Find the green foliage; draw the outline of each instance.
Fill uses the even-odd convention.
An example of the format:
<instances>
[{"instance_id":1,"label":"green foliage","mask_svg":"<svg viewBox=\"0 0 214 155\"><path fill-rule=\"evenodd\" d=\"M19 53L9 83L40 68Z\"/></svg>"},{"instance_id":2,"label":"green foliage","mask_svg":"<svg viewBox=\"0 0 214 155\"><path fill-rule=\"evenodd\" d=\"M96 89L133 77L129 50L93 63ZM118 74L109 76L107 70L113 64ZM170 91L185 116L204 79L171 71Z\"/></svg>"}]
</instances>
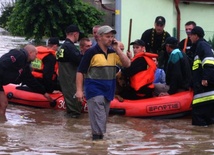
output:
<instances>
[{"instance_id":1,"label":"green foliage","mask_svg":"<svg viewBox=\"0 0 214 155\"><path fill-rule=\"evenodd\" d=\"M47 37L56 36L62 39L66 38L65 37L64 31L67 26L71 24L77 24L81 30L83 30L86 36L91 33L93 26L101 23L104 13L97 10L92 6L86 3L82 2L82 0L17 0L12 13L7 24L8 24L8 29L13 35L24 36L27 38L25 39L33 38L37 41L41 40L43 37Z\"/></svg>"},{"instance_id":2,"label":"green foliage","mask_svg":"<svg viewBox=\"0 0 214 155\"><path fill-rule=\"evenodd\" d=\"M13 4L9 3L4 6L2 3L3 10L2 8L2 14L0 18L0 27L7 29L7 24L6 24L8 20L8 18L12 12L13 8Z\"/></svg>"},{"instance_id":3,"label":"green foliage","mask_svg":"<svg viewBox=\"0 0 214 155\"><path fill-rule=\"evenodd\" d=\"M211 45L214 50L214 34L213 37L207 41L211 44Z\"/></svg>"}]
</instances>

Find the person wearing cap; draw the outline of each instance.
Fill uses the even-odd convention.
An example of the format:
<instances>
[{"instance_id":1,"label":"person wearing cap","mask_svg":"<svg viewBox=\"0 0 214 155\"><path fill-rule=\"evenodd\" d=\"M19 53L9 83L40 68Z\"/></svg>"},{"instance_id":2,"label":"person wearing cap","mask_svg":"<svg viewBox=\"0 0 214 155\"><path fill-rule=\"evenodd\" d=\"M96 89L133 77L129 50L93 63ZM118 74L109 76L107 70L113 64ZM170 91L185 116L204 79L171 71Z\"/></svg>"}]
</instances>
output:
<instances>
[{"instance_id":1,"label":"person wearing cap","mask_svg":"<svg viewBox=\"0 0 214 155\"><path fill-rule=\"evenodd\" d=\"M127 89L127 94L120 95L124 98L130 99L134 99L147 98L152 97L154 86L153 82L156 68L156 65L152 59L158 55L146 52L145 51L145 44L143 40L138 39L133 42L130 43L130 45L133 45L133 50L134 56L132 59L130 55L131 52L127 52L129 58L131 58L131 66L122 70L122 74L128 79L129 79L130 86L131 87Z\"/></svg>"},{"instance_id":2,"label":"person wearing cap","mask_svg":"<svg viewBox=\"0 0 214 155\"><path fill-rule=\"evenodd\" d=\"M55 90L60 90L60 87L57 78L58 67L58 63L56 61L56 52L60 44L59 43L59 39L55 37L50 37L52 38L49 38L47 47L43 46L40 46L36 47L38 52L37 56L35 60L31 62L32 72L33 76L43 85L48 93L51 93Z\"/></svg>"},{"instance_id":3,"label":"person wearing cap","mask_svg":"<svg viewBox=\"0 0 214 155\"><path fill-rule=\"evenodd\" d=\"M157 16L154 23L154 28L146 29L148 30L144 31L141 37L141 41L142 39L145 43L147 53L148 52L149 52L153 53L158 54L158 63L160 68L164 68L164 64L165 65L168 58L167 54L165 51L165 47L164 49L162 45L169 36L170 38L170 34L166 31L164 29L166 22L165 18L162 16Z\"/></svg>"},{"instance_id":4,"label":"person wearing cap","mask_svg":"<svg viewBox=\"0 0 214 155\"><path fill-rule=\"evenodd\" d=\"M189 59L190 63L190 67L191 67L194 60L194 55L195 49L193 47L195 46L192 46L192 42L190 38L191 31L196 25L197 24L193 21L188 21L185 25L185 32L186 30L187 37L181 41L180 41L179 45L179 49L184 52L185 52Z\"/></svg>"},{"instance_id":5,"label":"person wearing cap","mask_svg":"<svg viewBox=\"0 0 214 155\"><path fill-rule=\"evenodd\" d=\"M196 48L194 60L192 68L193 80L193 88L194 96L192 104L192 125L203 126L207 126L213 124L214 124L214 71L214 57L213 50L210 44L203 38L205 34L203 28L199 26L197 26L192 29L191 33L190 38L193 44Z\"/></svg>"},{"instance_id":6,"label":"person wearing cap","mask_svg":"<svg viewBox=\"0 0 214 155\"><path fill-rule=\"evenodd\" d=\"M30 65L31 61L35 60L37 54L37 50L35 46L28 44L29 45L25 45L23 49L12 49L7 53L1 56L0 61L0 121L6 121L6 117L5 115L8 102L6 94L5 94L3 86L8 84L10 83L19 84L23 82L28 86L34 91L38 93L42 94L46 97L49 102L53 102L53 100L47 92L44 87L44 86L39 83L34 77L31 73L31 70Z\"/></svg>"},{"instance_id":7,"label":"person wearing cap","mask_svg":"<svg viewBox=\"0 0 214 155\"><path fill-rule=\"evenodd\" d=\"M83 101L85 92L86 101L87 100L88 111L92 132L92 140L98 140L103 139L103 136L106 131L106 126L107 120L109 113L110 107L110 103L114 98L115 89L116 85L116 75L117 65L125 67L130 67L130 61L128 57L124 54L120 48L118 43L114 36L116 34L116 30L112 29L109 25L104 25L99 28L97 32L97 44L89 49L85 54L79 66L76 77L76 98L81 102ZM83 79L84 81L84 93L83 92Z\"/></svg>"},{"instance_id":8,"label":"person wearing cap","mask_svg":"<svg viewBox=\"0 0 214 155\"><path fill-rule=\"evenodd\" d=\"M169 57L167 65L166 76L166 84L161 84L159 83L155 84L155 88L154 93L155 96L164 96L174 94L181 91L185 91L190 89L191 77L191 70L190 68L188 59L185 53L181 52L178 47L178 40L174 37L171 37L167 38L164 44L166 48L166 50L169 55Z\"/></svg>"},{"instance_id":9,"label":"person wearing cap","mask_svg":"<svg viewBox=\"0 0 214 155\"><path fill-rule=\"evenodd\" d=\"M76 100L75 95L76 85L75 80L76 82L76 72L83 55L80 52L77 48L74 43L76 43L78 40L81 33L79 28L75 25L69 25L66 29L65 31L66 35L66 39L57 52L56 57L59 64L59 72L58 70L59 76L59 80L61 88L62 94L63 92L64 99L66 106L66 116L72 118L78 118L81 114L82 104Z\"/></svg>"}]
</instances>

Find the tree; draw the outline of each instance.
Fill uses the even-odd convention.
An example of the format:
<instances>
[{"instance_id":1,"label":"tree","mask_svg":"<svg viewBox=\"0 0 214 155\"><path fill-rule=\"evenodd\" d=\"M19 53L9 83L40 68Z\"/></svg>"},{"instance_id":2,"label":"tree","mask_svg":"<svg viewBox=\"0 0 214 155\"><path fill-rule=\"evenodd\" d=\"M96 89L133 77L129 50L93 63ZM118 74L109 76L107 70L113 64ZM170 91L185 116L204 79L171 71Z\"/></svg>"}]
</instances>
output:
<instances>
[{"instance_id":1,"label":"tree","mask_svg":"<svg viewBox=\"0 0 214 155\"><path fill-rule=\"evenodd\" d=\"M7 25L6 24L8 20L8 18L12 12L14 5L15 1L13 0L12 0L5 2L1 2L0 5L0 10L2 14L0 18L0 27L7 29Z\"/></svg>"},{"instance_id":2,"label":"tree","mask_svg":"<svg viewBox=\"0 0 214 155\"><path fill-rule=\"evenodd\" d=\"M8 30L11 34L21 36L25 36L26 39L33 38L37 41L40 41L44 37L52 37L56 36L62 39L65 37L64 31L67 26L71 24L77 24L81 30L84 30L84 34L87 35L91 33L93 26L101 23L104 13L97 10L92 6L87 3L82 2L82 0L17 0L14 7L13 11L9 18L8 25Z\"/></svg>"}]
</instances>

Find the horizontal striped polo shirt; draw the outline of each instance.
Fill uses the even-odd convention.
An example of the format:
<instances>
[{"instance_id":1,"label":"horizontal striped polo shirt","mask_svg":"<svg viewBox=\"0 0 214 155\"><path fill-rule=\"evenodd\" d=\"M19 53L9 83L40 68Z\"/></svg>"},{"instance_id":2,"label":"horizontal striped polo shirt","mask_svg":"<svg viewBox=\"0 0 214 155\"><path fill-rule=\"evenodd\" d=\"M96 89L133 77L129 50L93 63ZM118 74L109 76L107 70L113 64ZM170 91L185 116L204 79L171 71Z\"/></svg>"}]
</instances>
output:
<instances>
[{"instance_id":1,"label":"horizontal striped polo shirt","mask_svg":"<svg viewBox=\"0 0 214 155\"><path fill-rule=\"evenodd\" d=\"M116 81L116 65L121 65L121 62L118 55L117 55L115 51L109 48L107 52L107 54L105 54L99 46L98 44L88 50L87 50L79 66L78 71L84 74L84 89L86 97L87 100L91 98L96 96L103 95L106 99L110 101L113 100L115 91Z\"/></svg>"}]
</instances>

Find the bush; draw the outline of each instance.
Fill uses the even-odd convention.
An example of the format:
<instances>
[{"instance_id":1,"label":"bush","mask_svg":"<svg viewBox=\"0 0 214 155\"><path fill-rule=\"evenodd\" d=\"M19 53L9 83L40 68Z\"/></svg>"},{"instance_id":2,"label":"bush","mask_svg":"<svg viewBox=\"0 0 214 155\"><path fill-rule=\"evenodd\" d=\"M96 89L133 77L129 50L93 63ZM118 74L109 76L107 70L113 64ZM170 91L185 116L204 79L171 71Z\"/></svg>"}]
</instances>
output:
<instances>
[{"instance_id":1,"label":"bush","mask_svg":"<svg viewBox=\"0 0 214 155\"><path fill-rule=\"evenodd\" d=\"M214 34L213 37L207 41L211 44L211 45L214 50Z\"/></svg>"}]
</instances>

